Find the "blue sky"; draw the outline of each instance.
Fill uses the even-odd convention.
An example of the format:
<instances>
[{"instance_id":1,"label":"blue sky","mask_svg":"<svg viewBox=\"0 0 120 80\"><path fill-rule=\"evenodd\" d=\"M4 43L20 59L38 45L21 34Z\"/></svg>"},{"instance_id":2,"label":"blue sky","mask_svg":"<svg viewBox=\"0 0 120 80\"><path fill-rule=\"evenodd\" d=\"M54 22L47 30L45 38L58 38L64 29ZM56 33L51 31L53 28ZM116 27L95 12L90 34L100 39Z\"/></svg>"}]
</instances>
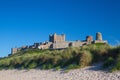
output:
<instances>
[{"instance_id":1,"label":"blue sky","mask_svg":"<svg viewBox=\"0 0 120 80\"><path fill-rule=\"evenodd\" d=\"M102 32L103 36L103 39L108 40L110 44L115 45L120 43L120 1L118 0L0 0L0 55L1 57L6 56L10 53L12 47L19 47L23 45L30 45L34 43L35 42L47 41L48 39L48 35L55 32L59 34L64 33L66 34L67 38L67 40L84 40L87 35L93 35L95 39L95 36L96 32Z\"/></svg>"}]
</instances>

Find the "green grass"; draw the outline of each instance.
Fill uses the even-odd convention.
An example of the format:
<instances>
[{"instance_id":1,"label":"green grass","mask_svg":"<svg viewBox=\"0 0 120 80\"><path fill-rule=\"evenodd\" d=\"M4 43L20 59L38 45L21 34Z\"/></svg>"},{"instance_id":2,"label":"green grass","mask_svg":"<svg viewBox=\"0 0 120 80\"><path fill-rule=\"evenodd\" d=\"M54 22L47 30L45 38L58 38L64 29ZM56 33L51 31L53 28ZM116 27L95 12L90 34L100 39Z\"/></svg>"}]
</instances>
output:
<instances>
[{"instance_id":1,"label":"green grass","mask_svg":"<svg viewBox=\"0 0 120 80\"><path fill-rule=\"evenodd\" d=\"M103 66L104 68L108 68L113 66L115 62L115 60L111 57L110 57L104 62Z\"/></svg>"},{"instance_id":2,"label":"green grass","mask_svg":"<svg viewBox=\"0 0 120 80\"><path fill-rule=\"evenodd\" d=\"M94 63L101 62L105 63L103 64L104 68L109 68L110 66L110 70L114 71L119 70L120 70L120 46L113 47L106 44L94 44L90 45L86 45L78 48L75 48L71 47L64 50L46 50L32 49L28 49L24 51L22 51L8 57L0 59L0 69L31 69L36 68L45 69L49 69L53 68L57 70L61 69L62 68L70 69L74 69L83 67L88 66Z\"/></svg>"},{"instance_id":3,"label":"green grass","mask_svg":"<svg viewBox=\"0 0 120 80\"><path fill-rule=\"evenodd\" d=\"M92 64L92 61L93 57L91 52L89 51L84 51L86 50L82 51L81 51L78 57L78 64L82 67L88 66L88 65Z\"/></svg>"}]
</instances>

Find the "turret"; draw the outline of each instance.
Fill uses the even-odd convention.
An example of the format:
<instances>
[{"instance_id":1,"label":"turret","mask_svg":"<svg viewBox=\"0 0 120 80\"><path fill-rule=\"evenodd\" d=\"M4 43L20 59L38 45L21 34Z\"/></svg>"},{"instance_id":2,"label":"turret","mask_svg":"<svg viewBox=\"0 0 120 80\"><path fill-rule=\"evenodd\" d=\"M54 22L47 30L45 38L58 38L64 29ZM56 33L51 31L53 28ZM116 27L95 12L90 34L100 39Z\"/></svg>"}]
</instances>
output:
<instances>
[{"instance_id":1,"label":"turret","mask_svg":"<svg viewBox=\"0 0 120 80\"><path fill-rule=\"evenodd\" d=\"M101 41L102 41L102 33L98 32L96 34L96 40Z\"/></svg>"}]
</instances>

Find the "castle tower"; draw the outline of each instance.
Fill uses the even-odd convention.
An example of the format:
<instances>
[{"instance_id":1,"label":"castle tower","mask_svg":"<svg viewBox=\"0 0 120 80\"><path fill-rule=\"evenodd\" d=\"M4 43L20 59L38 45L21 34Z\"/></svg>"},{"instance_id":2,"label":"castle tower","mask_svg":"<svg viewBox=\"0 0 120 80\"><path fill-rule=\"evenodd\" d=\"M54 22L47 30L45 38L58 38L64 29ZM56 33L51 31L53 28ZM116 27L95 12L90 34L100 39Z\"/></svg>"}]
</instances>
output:
<instances>
[{"instance_id":1,"label":"castle tower","mask_svg":"<svg viewBox=\"0 0 120 80\"><path fill-rule=\"evenodd\" d=\"M50 34L49 37L49 42L54 42L54 35Z\"/></svg>"},{"instance_id":2,"label":"castle tower","mask_svg":"<svg viewBox=\"0 0 120 80\"><path fill-rule=\"evenodd\" d=\"M53 42L55 42L57 41L57 34L55 33L54 32L53 39L54 37Z\"/></svg>"},{"instance_id":3,"label":"castle tower","mask_svg":"<svg viewBox=\"0 0 120 80\"><path fill-rule=\"evenodd\" d=\"M16 48L12 48L11 50L11 54L14 54L18 52L18 49Z\"/></svg>"},{"instance_id":4,"label":"castle tower","mask_svg":"<svg viewBox=\"0 0 120 80\"><path fill-rule=\"evenodd\" d=\"M86 39L87 42L90 43L93 41L93 37L91 36L87 36Z\"/></svg>"},{"instance_id":5,"label":"castle tower","mask_svg":"<svg viewBox=\"0 0 120 80\"><path fill-rule=\"evenodd\" d=\"M102 33L98 32L96 34L96 40L101 41L102 41Z\"/></svg>"},{"instance_id":6,"label":"castle tower","mask_svg":"<svg viewBox=\"0 0 120 80\"><path fill-rule=\"evenodd\" d=\"M62 41L65 41L66 36L64 35L66 34L62 34Z\"/></svg>"},{"instance_id":7,"label":"castle tower","mask_svg":"<svg viewBox=\"0 0 120 80\"><path fill-rule=\"evenodd\" d=\"M64 42L65 40L65 34L57 35L55 32L53 35L49 35L49 41L54 43L59 42Z\"/></svg>"}]
</instances>

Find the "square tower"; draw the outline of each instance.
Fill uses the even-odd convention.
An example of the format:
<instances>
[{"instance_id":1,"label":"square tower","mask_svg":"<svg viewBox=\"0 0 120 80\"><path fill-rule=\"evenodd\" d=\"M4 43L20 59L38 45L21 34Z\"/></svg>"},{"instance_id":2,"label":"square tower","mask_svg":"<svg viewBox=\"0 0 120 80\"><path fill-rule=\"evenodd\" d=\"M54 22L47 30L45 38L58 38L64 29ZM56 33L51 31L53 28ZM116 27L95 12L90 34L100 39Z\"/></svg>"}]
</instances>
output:
<instances>
[{"instance_id":1,"label":"square tower","mask_svg":"<svg viewBox=\"0 0 120 80\"><path fill-rule=\"evenodd\" d=\"M57 35L55 32L53 35L49 35L49 42L54 42L52 43L61 42L65 42L65 34Z\"/></svg>"}]
</instances>

